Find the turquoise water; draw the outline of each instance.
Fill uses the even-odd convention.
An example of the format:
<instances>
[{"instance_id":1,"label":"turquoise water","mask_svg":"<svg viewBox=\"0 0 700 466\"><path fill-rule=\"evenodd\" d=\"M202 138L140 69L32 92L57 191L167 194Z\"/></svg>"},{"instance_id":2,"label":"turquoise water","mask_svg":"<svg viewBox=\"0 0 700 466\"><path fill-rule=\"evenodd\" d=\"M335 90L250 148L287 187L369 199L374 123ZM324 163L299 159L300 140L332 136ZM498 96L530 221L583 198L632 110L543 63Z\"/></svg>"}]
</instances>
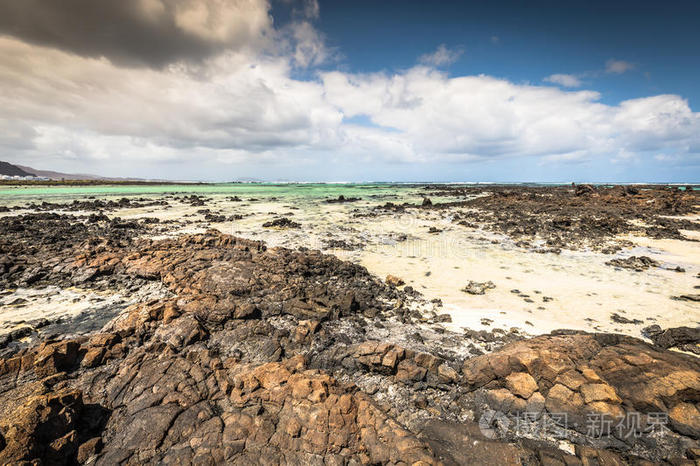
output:
<instances>
[{"instance_id":1,"label":"turquoise water","mask_svg":"<svg viewBox=\"0 0 700 466\"><path fill-rule=\"evenodd\" d=\"M97 198L126 197L133 197L170 194L183 195L193 194L267 198L276 197L287 199L313 199L336 198L340 195L347 197L382 197L409 193L414 194L422 194L421 185L380 183L370 184L336 184L318 183L300 184L224 183L222 184L175 184L153 185L101 185L79 186L12 186L0 187L0 204L15 203L30 200L63 201L92 196ZM525 185L535 186L535 184L526 183ZM700 188L692 187L695 191Z\"/></svg>"},{"instance_id":2,"label":"turquoise water","mask_svg":"<svg viewBox=\"0 0 700 466\"><path fill-rule=\"evenodd\" d=\"M392 195L414 190L416 186L404 185L376 184L250 184L233 183L229 184L183 184L161 185L109 185L87 186L14 186L0 189L0 202L4 200L13 202L38 199L53 201L92 196L99 198L122 197L176 194L181 195L197 194L202 195L220 195L268 198L272 197L289 198L336 198L341 195L348 197L366 197L372 195Z\"/></svg>"}]
</instances>

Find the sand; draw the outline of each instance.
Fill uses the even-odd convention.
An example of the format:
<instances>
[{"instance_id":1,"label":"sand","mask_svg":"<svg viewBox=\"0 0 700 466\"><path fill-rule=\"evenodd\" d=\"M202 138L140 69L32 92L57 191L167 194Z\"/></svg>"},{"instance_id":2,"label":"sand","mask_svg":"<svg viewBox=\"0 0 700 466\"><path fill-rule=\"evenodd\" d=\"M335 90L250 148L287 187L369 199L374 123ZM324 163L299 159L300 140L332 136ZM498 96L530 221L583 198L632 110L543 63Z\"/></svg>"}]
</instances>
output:
<instances>
[{"instance_id":1,"label":"sand","mask_svg":"<svg viewBox=\"0 0 700 466\"><path fill-rule=\"evenodd\" d=\"M173 230L154 234L154 238L206 231L197 210L205 208L222 215L242 214L243 220L210 224L222 232L266 241L269 246L304 247L322 250L363 265L381 278L389 274L398 276L429 299L442 299L443 306L439 312L451 314L453 328L491 329L516 327L530 334L546 333L561 328L615 332L638 336L645 325L656 324L666 327L700 324L700 304L692 302L673 300L672 296L695 293L700 271L700 243L676 240L655 240L644 237L625 237L638 245L613 256L587 251L564 251L560 254L539 254L516 247L510 240L502 236L453 224L449 211L416 211L377 217L356 217L353 210L392 201L390 196L344 204L332 204L306 199L288 199L232 202L222 195L211 195L212 200L204 208L174 203L172 208L152 207L120 210L107 215L129 219L147 216L167 219L196 221ZM657 267L641 272L615 268L604 263L615 257L625 257L631 255L647 255L669 268L683 267L685 274ZM303 225L301 229L278 230L261 228L264 222L272 219L281 214ZM496 287L482 295L470 295L460 290L471 280L479 282L492 281ZM331 239L363 244L363 249L349 251L326 248L326 242ZM613 313L641 323L622 324L611 321ZM408 202L420 202L420 192L400 198ZM37 306L35 314L26 314L26 320L45 312L45 307ZM427 233L430 226L443 230L436 234ZM2 313L15 312L3 308Z\"/></svg>"}]
</instances>

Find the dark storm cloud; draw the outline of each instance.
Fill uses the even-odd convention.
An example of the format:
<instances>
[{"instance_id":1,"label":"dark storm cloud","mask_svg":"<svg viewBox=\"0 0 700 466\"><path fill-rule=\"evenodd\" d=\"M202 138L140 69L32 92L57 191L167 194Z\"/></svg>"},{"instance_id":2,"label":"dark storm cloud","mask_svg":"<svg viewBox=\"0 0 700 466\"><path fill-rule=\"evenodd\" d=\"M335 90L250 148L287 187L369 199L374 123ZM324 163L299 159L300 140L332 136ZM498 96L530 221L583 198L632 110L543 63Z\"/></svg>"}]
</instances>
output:
<instances>
[{"instance_id":1,"label":"dark storm cloud","mask_svg":"<svg viewBox=\"0 0 700 466\"><path fill-rule=\"evenodd\" d=\"M10 35L31 43L58 48L84 56L97 57L104 56L116 63L159 67L178 60L199 60L224 49L249 45L259 39L270 24L265 0L249 0L0 0L0 34Z\"/></svg>"}]
</instances>

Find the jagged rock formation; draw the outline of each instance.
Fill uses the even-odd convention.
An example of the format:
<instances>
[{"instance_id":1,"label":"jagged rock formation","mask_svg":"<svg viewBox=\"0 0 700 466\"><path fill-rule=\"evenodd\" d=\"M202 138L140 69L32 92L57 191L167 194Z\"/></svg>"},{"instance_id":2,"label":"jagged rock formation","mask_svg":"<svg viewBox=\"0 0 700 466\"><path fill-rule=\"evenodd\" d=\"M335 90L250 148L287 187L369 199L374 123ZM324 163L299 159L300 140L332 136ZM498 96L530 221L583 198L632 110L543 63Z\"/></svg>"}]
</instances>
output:
<instances>
[{"instance_id":1,"label":"jagged rock formation","mask_svg":"<svg viewBox=\"0 0 700 466\"><path fill-rule=\"evenodd\" d=\"M29 275L39 277L30 283L133 286L158 280L170 293L168 297L130 306L98 333L71 339L48 339L37 346L22 348L0 360L0 463L69 464L255 464L649 464L645 459L690 465L699 445L700 364L696 358L662 349L632 338L600 334L564 333L514 341L491 353L475 357L470 333L455 334L436 327L408 305L412 296L371 276L364 268L313 251L276 248L214 232L158 241L136 238L137 228L116 228L102 220L91 223L59 216L5 221L22 227L21 236L30 238L53 225L53 241L20 241L20 233L8 229L0 253L4 256L1 283L26 282ZM591 412L618 420L631 413L667 415L669 431L661 435L627 438L611 433L602 440L588 434L584 417ZM571 422L564 427L573 449L568 453L556 448L559 440L547 432L529 437L482 420L492 409L511 420L528 411L545 420L566 412Z\"/></svg>"},{"instance_id":2,"label":"jagged rock formation","mask_svg":"<svg viewBox=\"0 0 700 466\"><path fill-rule=\"evenodd\" d=\"M422 188L434 196L470 196L466 201L434 203L430 208L448 209L469 208L468 212L456 212L452 219L455 223L469 227L479 226L508 236L528 248L534 247L530 242L545 240L546 252L554 252L560 249L580 249L591 248L608 253L621 249L620 241L615 239L618 235L635 232L654 238L688 239L682 234L682 230L698 230L698 223L690 220L668 217L697 212L699 192L688 189L681 191L677 187L655 186L614 186L610 187L585 185L538 188L518 186L463 187L435 185ZM656 265L642 263L643 268Z\"/></svg>"}]
</instances>

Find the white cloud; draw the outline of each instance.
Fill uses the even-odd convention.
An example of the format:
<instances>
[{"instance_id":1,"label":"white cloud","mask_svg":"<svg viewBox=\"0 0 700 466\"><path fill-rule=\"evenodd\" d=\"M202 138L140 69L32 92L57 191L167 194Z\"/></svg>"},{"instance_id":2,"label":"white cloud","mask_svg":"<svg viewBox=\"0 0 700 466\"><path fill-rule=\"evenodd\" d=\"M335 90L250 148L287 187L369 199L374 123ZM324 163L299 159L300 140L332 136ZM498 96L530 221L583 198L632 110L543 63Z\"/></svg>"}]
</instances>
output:
<instances>
[{"instance_id":1,"label":"white cloud","mask_svg":"<svg viewBox=\"0 0 700 466\"><path fill-rule=\"evenodd\" d=\"M333 52L326 47L324 38L308 21L303 21L290 24L287 29L291 36L294 64L302 68L305 68L322 64L332 56Z\"/></svg>"},{"instance_id":2,"label":"white cloud","mask_svg":"<svg viewBox=\"0 0 700 466\"><path fill-rule=\"evenodd\" d=\"M700 114L691 110L687 101L676 95L661 95L624 101L617 105L602 104L596 92L521 84L483 75L451 77L435 68L455 59L454 52L441 48L421 65L396 73L355 74L341 71L321 72L312 81L294 78L298 67L312 67L330 57L322 38L309 22L299 21L276 33L286 41L276 53L264 53L243 47L210 57L199 66L172 65L163 69L122 67L103 58L89 58L0 36L0 152L21 163L48 168L47 160L80 166L87 164L128 167L185 165L194 173L207 163L266 164L314 163L330 158L350 163L453 162L536 156L543 163L576 163L598 157L621 161L635 159L629 154L665 154L656 161L690 159L700 149ZM545 79L569 88L577 83L571 75L553 75ZM367 119L368 126L355 123Z\"/></svg>"},{"instance_id":3,"label":"white cloud","mask_svg":"<svg viewBox=\"0 0 700 466\"><path fill-rule=\"evenodd\" d=\"M699 139L700 115L691 111L686 101L677 96L665 95L626 101L615 107L598 102L599 94L589 91L565 91L549 87L521 85L483 75L451 78L430 68L417 67L398 75L351 75L335 72L322 75L327 100L349 116L366 115L380 128L393 128L411 149L409 160L469 160L475 158L535 156L590 158L598 154L618 154L620 150L645 151L667 148L681 152Z\"/></svg>"},{"instance_id":4,"label":"white cloud","mask_svg":"<svg viewBox=\"0 0 700 466\"><path fill-rule=\"evenodd\" d=\"M319 136L310 133L316 131L322 132L329 126L337 127L341 118L340 112L323 101L322 90L318 83L289 79L290 65L287 59L271 57L251 61L251 57L238 52L222 55L209 61L204 73L192 74L185 68L174 67L161 71L143 68L118 68L105 59L82 58L56 50L31 46L12 39L0 38L0 54L9 58L0 62L0 82L3 88L14 91L0 94L0 115L12 121L25 122L35 128L41 127L47 139L56 138L64 146L68 134L74 134L76 138L124 137L134 141L147 141L155 145L179 149L199 146L213 148L240 148L252 154L274 148L308 144Z\"/></svg>"},{"instance_id":5,"label":"white cloud","mask_svg":"<svg viewBox=\"0 0 700 466\"><path fill-rule=\"evenodd\" d=\"M548 82L566 87L580 87L582 84L581 80L577 77L573 75L569 74L554 74L544 78L544 82Z\"/></svg>"},{"instance_id":6,"label":"white cloud","mask_svg":"<svg viewBox=\"0 0 700 466\"><path fill-rule=\"evenodd\" d=\"M626 61L613 59L609 59L606 63L606 67L605 69L606 73L617 74L622 74L635 68L636 66L632 63Z\"/></svg>"},{"instance_id":7,"label":"white cloud","mask_svg":"<svg viewBox=\"0 0 700 466\"><path fill-rule=\"evenodd\" d=\"M421 64L438 67L455 63L463 53L463 50L459 49L448 49L445 44L441 44L434 52L420 56L418 60Z\"/></svg>"}]
</instances>

